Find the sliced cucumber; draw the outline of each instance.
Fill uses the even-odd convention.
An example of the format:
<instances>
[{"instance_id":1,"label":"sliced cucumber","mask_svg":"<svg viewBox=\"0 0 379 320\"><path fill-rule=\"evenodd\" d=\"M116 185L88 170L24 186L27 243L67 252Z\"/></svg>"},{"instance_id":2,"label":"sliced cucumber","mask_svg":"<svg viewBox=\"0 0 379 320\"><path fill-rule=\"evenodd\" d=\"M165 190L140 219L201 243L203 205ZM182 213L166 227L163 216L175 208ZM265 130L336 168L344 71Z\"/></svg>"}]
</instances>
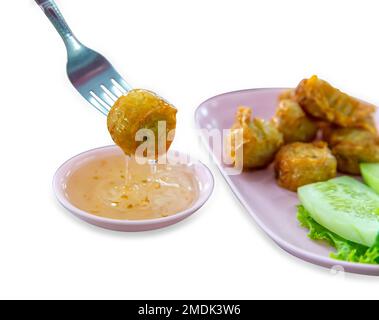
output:
<instances>
[{"instance_id":1,"label":"sliced cucumber","mask_svg":"<svg viewBox=\"0 0 379 320\"><path fill-rule=\"evenodd\" d=\"M379 196L370 188L351 177L341 177L325 182L317 183L301 187L298 191L299 197L302 204L310 214L313 219L320 224L331 231L348 240L370 247L375 243L379 230Z\"/></svg>"},{"instance_id":2,"label":"sliced cucumber","mask_svg":"<svg viewBox=\"0 0 379 320\"><path fill-rule=\"evenodd\" d=\"M363 177L365 182L374 190L378 193L379 193L379 163L365 163L360 165L361 171Z\"/></svg>"}]
</instances>

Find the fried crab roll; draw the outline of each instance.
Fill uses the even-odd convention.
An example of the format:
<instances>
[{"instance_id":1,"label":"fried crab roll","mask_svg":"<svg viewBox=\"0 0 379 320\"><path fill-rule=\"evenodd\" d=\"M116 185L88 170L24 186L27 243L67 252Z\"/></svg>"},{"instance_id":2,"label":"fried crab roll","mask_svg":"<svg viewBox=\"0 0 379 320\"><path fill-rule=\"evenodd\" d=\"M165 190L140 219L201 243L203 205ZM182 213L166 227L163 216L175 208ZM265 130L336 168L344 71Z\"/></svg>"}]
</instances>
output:
<instances>
[{"instance_id":1,"label":"fried crab roll","mask_svg":"<svg viewBox=\"0 0 379 320\"><path fill-rule=\"evenodd\" d=\"M277 151L283 143L283 137L272 121L267 121L257 118L251 119L252 115L252 111L250 108L240 107L237 112L235 122L231 130L230 136L231 150L231 156L235 164L242 163L245 169L254 169L263 168L269 165L273 160Z\"/></svg>"},{"instance_id":2,"label":"fried crab roll","mask_svg":"<svg viewBox=\"0 0 379 320\"><path fill-rule=\"evenodd\" d=\"M293 89L288 89L284 91L279 95L279 102L283 100L294 100L295 98L295 90Z\"/></svg>"},{"instance_id":3,"label":"fried crab roll","mask_svg":"<svg viewBox=\"0 0 379 320\"><path fill-rule=\"evenodd\" d=\"M300 142L310 142L314 140L317 134L318 130L317 124L310 119L305 113L297 102L289 99L282 99L280 102L273 120L276 125L278 129L283 135L285 143Z\"/></svg>"},{"instance_id":4,"label":"fried crab roll","mask_svg":"<svg viewBox=\"0 0 379 320\"><path fill-rule=\"evenodd\" d=\"M347 142L357 144L365 142L372 142L378 139L376 134L373 134L369 131L361 129L355 128L342 128L332 126L324 130L323 135L323 139L328 143L331 148L337 145L342 142Z\"/></svg>"},{"instance_id":5,"label":"fried crab roll","mask_svg":"<svg viewBox=\"0 0 379 320\"><path fill-rule=\"evenodd\" d=\"M379 137L369 131L361 129L351 128L331 128L324 133L324 138L329 144L337 160L338 164L338 171L349 174L360 175L360 163L374 163L379 162Z\"/></svg>"},{"instance_id":6,"label":"fried crab roll","mask_svg":"<svg viewBox=\"0 0 379 320\"><path fill-rule=\"evenodd\" d=\"M333 123L342 127L361 127L367 124L368 119L370 119L375 111L375 106L361 101L348 95L333 87L327 82L320 79L316 76L313 76L309 79L303 80L296 89L295 99L307 113L316 118Z\"/></svg>"},{"instance_id":7,"label":"fried crab roll","mask_svg":"<svg viewBox=\"0 0 379 320\"><path fill-rule=\"evenodd\" d=\"M364 119L363 119L357 123L356 128L359 128L370 132L373 134L377 134L377 129L375 121L373 115L372 115L368 117Z\"/></svg>"},{"instance_id":8,"label":"fried crab roll","mask_svg":"<svg viewBox=\"0 0 379 320\"><path fill-rule=\"evenodd\" d=\"M309 184L324 181L326 181L335 177L337 172L337 161L329 149L325 142L318 141L313 143L303 143L297 142L283 146L277 154L275 161L275 170L279 185L284 188L296 192L299 187Z\"/></svg>"},{"instance_id":9,"label":"fried crab roll","mask_svg":"<svg viewBox=\"0 0 379 320\"><path fill-rule=\"evenodd\" d=\"M138 141L136 136L140 129L146 129L154 135L155 142L154 145L156 159L164 152L168 150L172 142L174 131L176 127L176 117L177 109L167 102L152 92L140 89L136 89L129 92L125 95L119 98L109 112L107 122L109 131L115 143L124 151L126 155L134 156L137 149L144 141ZM157 147L163 144L164 148Z\"/></svg>"}]
</instances>

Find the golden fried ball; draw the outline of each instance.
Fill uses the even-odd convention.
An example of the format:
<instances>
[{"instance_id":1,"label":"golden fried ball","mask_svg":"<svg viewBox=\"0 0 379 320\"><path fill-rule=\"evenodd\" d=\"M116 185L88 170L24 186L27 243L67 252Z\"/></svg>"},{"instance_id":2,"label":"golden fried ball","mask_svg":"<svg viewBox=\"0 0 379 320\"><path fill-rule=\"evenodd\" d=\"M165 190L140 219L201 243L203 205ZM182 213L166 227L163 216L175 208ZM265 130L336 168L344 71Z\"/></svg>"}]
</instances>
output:
<instances>
[{"instance_id":1,"label":"golden fried ball","mask_svg":"<svg viewBox=\"0 0 379 320\"><path fill-rule=\"evenodd\" d=\"M300 142L310 142L314 140L317 134L318 130L317 124L310 119L306 115L298 103L290 99L282 99L279 103L276 114L273 119L278 129L283 135L285 143Z\"/></svg>"},{"instance_id":2,"label":"golden fried ball","mask_svg":"<svg viewBox=\"0 0 379 320\"><path fill-rule=\"evenodd\" d=\"M330 128L324 135L324 139L328 142L338 162L338 170L343 173L356 175L360 175L360 163L374 163L379 162L379 137L371 132L362 129L350 128Z\"/></svg>"},{"instance_id":3,"label":"golden fried ball","mask_svg":"<svg viewBox=\"0 0 379 320\"><path fill-rule=\"evenodd\" d=\"M279 185L284 188L296 192L299 187L309 184L324 181L326 181L335 177L337 172L337 162L325 142L318 141L313 143L303 143L297 142L283 146L277 154L275 161L275 170Z\"/></svg>"},{"instance_id":4,"label":"golden fried ball","mask_svg":"<svg viewBox=\"0 0 379 320\"><path fill-rule=\"evenodd\" d=\"M320 79L316 76L312 76L310 79L306 79L301 82L296 89L295 99L307 113L314 117L337 125L343 127L359 127L366 122L366 119L370 119L376 108L372 105L361 101L346 94L335 88L325 81Z\"/></svg>"},{"instance_id":5,"label":"golden fried ball","mask_svg":"<svg viewBox=\"0 0 379 320\"><path fill-rule=\"evenodd\" d=\"M251 122L252 111L250 108L240 107L237 112L235 122L231 130L230 138L231 142L231 156L235 163L243 163L243 167L246 169L254 169L263 168L270 164L273 160L277 151L283 143L283 137L272 121L267 122L262 119L254 118ZM242 141L238 141L239 134L242 129ZM243 155L243 159L238 158L241 150Z\"/></svg>"},{"instance_id":6,"label":"golden fried ball","mask_svg":"<svg viewBox=\"0 0 379 320\"><path fill-rule=\"evenodd\" d=\"M157 158L161 153L158 147L158 143L166 142L166 146L165 150L166 152L172 143L172 139L164 141L162 135L166 134L166 139L171 131L176 129L176 117L177 109L161 98L152 92L140 89L130 90L126 95L120 97L110 111L107 118L108 129L114 141L127 155L132 156L135 154L136 150L143 141L136 141L136 134L141 129L149 129L154 133L155 139L155 157ZM158 126L158 122L164 122L166 126L166 130L159 133Z\"/></svg>"}]
</instances>

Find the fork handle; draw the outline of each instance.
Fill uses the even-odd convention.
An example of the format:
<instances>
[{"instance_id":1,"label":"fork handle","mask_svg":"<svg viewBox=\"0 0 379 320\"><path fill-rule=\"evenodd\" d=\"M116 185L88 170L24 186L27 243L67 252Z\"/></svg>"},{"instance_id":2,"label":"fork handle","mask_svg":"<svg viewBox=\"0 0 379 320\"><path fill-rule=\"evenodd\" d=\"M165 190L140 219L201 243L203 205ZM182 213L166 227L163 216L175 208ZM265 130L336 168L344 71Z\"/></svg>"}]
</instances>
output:
<instances>
[{"instance_id":1,"label":"fork handle","mask_svg":"<svg viewBox=\"0 0 379 320\"><path fill-rule=\"evenodd\" d=\"M72 32L65 20L54 0L35 0L54 26L62 38L66 45L67 49L71 49L74 44L79 44L79 41L75 37Z\"/></svg>"}]
</instances>

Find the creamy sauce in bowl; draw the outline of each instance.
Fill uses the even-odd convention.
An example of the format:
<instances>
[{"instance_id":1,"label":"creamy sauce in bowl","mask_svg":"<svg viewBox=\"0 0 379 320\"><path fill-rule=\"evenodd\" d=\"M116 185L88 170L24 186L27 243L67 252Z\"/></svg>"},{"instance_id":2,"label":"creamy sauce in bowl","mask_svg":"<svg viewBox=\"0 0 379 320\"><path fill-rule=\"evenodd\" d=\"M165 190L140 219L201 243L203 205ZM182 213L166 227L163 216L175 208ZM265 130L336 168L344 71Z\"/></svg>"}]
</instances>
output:
<instances>
[{"instance_id":1,"label":"creamy sauce in bowl","mask_svg":"<svg viewBox=\"0 0 379 320\"><path fill-rule=\"evenodd\" d=\"M199 196L199 184L192 166L180 164L138 164L134 158L127 158L122 154L113 153L87 159L69 172L64 188L65 194L70 203L81 210L100 217L121 220L146 220L157 219L171 216L190 208Z\"/></svg>"},{"instance_id":2,"label":"creamy sauce in bowl","mask_svg":"<svg viewBox=\"0 0 379 320\"><path fill-rule=\"evenodd\" d=\"M54 192L60 204L76 217L90 224L107 229L124 232L139 232L160 229L173 225L187 218L199 210L206 202L212 194L214 183L213 175L205 165L184 153L176 151L170 151L167 155L169 163L181 161L179 165L159 165L155 167L147 164L139 167L132 159L127 165L125 161L125 155L118 146L108 146L87 151L68 160L56 171L53 181ZM150 195L146 198L148 191Z\"/></svg>"}]
</instances>

